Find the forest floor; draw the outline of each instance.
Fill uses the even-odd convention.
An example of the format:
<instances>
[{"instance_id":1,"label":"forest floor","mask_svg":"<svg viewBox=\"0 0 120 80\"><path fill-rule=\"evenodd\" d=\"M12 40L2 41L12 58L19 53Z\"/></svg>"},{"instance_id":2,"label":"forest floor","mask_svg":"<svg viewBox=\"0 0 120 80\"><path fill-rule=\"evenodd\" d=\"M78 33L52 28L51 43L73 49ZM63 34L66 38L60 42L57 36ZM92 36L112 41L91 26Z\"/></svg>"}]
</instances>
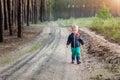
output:
<instances>
[{"instance_id":1,"label":"forest floor","mask_svg":"<svg viewBox=\"0 0 120 80\"><path fill-rule=\"evenodd\" d=\"M71 32L70 33L70 28L67 28L63 27L63 25L57 22L48 22L50 23L45 23L47 27L42 28L40 31L40 34L33 40L28 44L29 43L23 44L26 46L23 46L20 48L16 54L20 53L21 49L23 51L25 51L21 53L23 55L24 53L24 56L15 59L11 62L9 62L9 64L2 65L0 68L0 80L120 80L120 46L116 44L112 43L108 42L110 41L105 40L103 36L97 35L93 32L86 28L79 28L79 33L81 33L85 43L85 45L81 46L81 64L71 64L71 53L70 46L67 50L66 45L66 41L68 36Z\"/></svg>"},{"instance_id":2,"label":"forest floor","mask_svg":"<svg viewBox=\"0 0 120 80\"><path fill-rule=\"evenodd\" d=\"M16 34L12 35L14 36L9 36L9 35L8 31L5 31L4 36L4 42L2 43L0 43L0 65L3 65L12 61L16 58L17 55L17 58L25 54L25 52L21 52L25 50L26 45L28 49L28 45L33 45L33 40L38 36L39 36L42 31L42 27L38 28L34 27L36 28L32 27L26 27L23 32L23 38L17 38ZM23 48L24 50L20 50Z\"/></svg>"}]
</instances>

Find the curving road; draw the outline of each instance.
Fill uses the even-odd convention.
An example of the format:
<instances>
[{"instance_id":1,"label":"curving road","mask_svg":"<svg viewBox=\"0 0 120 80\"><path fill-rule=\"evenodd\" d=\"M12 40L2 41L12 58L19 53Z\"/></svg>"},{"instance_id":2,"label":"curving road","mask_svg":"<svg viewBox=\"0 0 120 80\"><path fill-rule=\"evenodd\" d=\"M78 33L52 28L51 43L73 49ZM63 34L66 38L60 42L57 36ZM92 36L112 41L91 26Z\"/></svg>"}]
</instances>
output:
<instances>
[{"instance_id":1,"label":"curving road","mask_svg":"<svg viewBox=\"0 0 120 80\"><path fill-rule=\"evenodd\" d=\"M99 63L99 61L91 55L87 54L88 52L88 47L89 43L86 37L85 41L85 45L81 47L82 49L82 60L81 58L82 62L80 65L75 64L71 64L71 55L70 48L67 49L66 47L66 43L67 37L70 33L69 29L67 28L65 28L59 27L59 24L55 22L51 22L46 25L50 26L51 27L46 27L43 32L43 35L47 37L45 40L44 38L41 48L34 53L30 54L27 55L19 59L13 63L2 70L0 72L0 80L90 80L90 78L92 74L91 72L96 68L100 68L102 65L102 63ZM83 34L83 38L85 38L85 36L87 35Z\"/></svg>"}]
</instances>

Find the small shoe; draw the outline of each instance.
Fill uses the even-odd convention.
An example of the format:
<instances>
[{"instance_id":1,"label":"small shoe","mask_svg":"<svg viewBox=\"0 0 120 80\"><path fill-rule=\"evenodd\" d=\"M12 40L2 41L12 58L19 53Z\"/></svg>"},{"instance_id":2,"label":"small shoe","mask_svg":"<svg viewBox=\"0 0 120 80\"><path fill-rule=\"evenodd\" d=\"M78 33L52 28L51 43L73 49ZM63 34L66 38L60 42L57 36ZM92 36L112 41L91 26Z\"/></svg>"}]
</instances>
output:
<instances>
[{"instance_id":1,"label":"small shoe","mask_svg":"<svg viewBox=\"0 0 120 80\"><path fill-rule=\"evenodd\" d=\"M80 61L76 63L78 64L82 63L80 62Z\"/></svg>"}]
</instances>

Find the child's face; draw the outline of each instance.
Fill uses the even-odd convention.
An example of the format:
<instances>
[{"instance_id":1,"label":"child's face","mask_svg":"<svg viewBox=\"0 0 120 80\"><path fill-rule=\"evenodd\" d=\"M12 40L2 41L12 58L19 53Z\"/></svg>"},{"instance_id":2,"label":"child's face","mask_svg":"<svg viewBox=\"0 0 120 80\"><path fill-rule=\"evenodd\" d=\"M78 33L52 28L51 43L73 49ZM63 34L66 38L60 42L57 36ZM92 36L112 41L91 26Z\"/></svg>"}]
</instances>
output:
<instances>
[{"instance_id":1,"label":"child's face","mask_svg":"<svg viewBox=\"0 0 120 80\"><path fill-rule=\"evenodd\" d=\"M73 28L72 31L72 33L77 34L78 33L78 29L77 28Z\"/></svg>"}]
</instances>

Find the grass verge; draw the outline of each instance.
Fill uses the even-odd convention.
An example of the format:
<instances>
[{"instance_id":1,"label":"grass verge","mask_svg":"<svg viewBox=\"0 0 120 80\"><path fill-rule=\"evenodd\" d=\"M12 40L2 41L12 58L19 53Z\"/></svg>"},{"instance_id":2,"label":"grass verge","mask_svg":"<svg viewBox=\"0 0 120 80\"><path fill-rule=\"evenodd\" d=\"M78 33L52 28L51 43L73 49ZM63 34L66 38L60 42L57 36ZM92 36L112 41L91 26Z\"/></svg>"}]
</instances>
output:
<instances>
[{"instance_id":1,"label":"grass verge","mask_svg":"<svg viewBox=\"0 0 120 80\"><path fill-rule=\"evenodd\" d=\"M29 49L20 53L20 54L16 56L16 60L17 59L27 54L33 53L41 47L40 44L36 44L32 46L33 47ZM6 64L14 60L13 59L13 58L9 56L4 59L0 61L0 65Z\"/></svg>"},{"instance_id":2,"label":"grass verge","mask_svg":"<svg viewBox=\"0 0 120 80\"><path fill-rule=\"evenodd\" d=\"M106 37L106 39L108 39L110 41L120 44L120 18L112 18L104 20L103 20L99 18L94 17L91 17L87 18L80 18L74 19L76 18L71 18L66 20L62 19L60 19L56 20L64 25L64 27L70 27L70 25L75 24L79 25L81 27L86 27L96 32L97 33L102 35Z\"/></svg>"},{"instance_id":3,"label":"grass verge","mask_svg":"<svg viewBox=\"0 0 120 80\"><path fill-rule=\"evenodd\" d=\"M113 18L105 20L102 20L98 18L94 18L91 24L91 25L90 29L97 32L99 34L103 34L101 35L107 36L105 37L109 40L120 44L120 18Z\"/></svg>"}]
</instances>

